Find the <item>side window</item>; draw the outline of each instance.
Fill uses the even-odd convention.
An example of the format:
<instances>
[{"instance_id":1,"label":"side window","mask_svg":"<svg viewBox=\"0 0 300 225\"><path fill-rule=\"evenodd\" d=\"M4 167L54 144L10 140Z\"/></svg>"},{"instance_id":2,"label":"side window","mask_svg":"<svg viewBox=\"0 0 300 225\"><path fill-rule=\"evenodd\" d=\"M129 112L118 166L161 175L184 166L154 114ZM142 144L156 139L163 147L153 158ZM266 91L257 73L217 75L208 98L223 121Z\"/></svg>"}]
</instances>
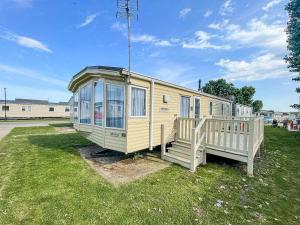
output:
<instances>
[{"instance_id":1,"label":"side window","mask_svg":"<svg viewBox=\"0 0 300 225\"><path fill-rule=\"evenodd\" d=\"M2 107L2 111L9 111L9 106L7 106L3 105Z\"/></svg>"},{"instance_id":2,"label":"side window","mask_svg":"<svg viewBox=\"0 0 300 225\"><path fill-rule=\"evenodd\" d=\"M73 108L73 122L78 122L78 103L79 97L78 99L79 95L77 91L76 93L74 93Z\"/></svg>"},{"instance_id":3,"label":"side window","mask_svg":"<svg viewBox=\"0 0 300 225\"><path fill-rule=\"evenodd\" d=\"M209 115L212 115L213 111L213 103L211 101L209 104Z\"/></svg>"},{"instance_id":4,"label":"side window","mask_svg":"<svg viewBox=\"0 0 300 225\"><path fill-rule=\"evenodd\" d=\"M106 87L106 127L115 128L124 128L124 120L125 122L124 115L124 87L119 85L111 84L107 84Z\"/></svg>"},{"instance_id":5,"label":"side window","mask_svg":"<svg viewBox=\"0 0 300 225\"><path fill-rule=\"evenodd\" d=\"M94 124L99 126L103 126L104 111L103 108L103 97L104 87L103 82L99 81L94 83Z\"/></svg>"},{"instance_id":6,"label":"side window","mask_svg":"<svg viewBox=\"0 0 300 225\"><path fill-rule=\"evenodd\" d=\"M181 96L180 111L180 116L183 118L189 118L190 102L190 97L185 96Z\"/></svg>"},{"instance_id":7,"label":"side window","mask_svg":"<svg viewBox=\"0 0 300 225\"><path fill-rule=\"evenodd\" d=\"M54 107L49 107L49 112L53 112L54 111Z\"/></svg>"},{"instance_id":8,"label":"side window","mask_svg":"<svg viewBox=\"0 0 300 225\"><path fill-rule=\"evenodd\" d=\"M80 123L86 124L90 124L91 122L91 104L92 86L89 84L80 89Z\"/></svg>"},{"instance_id":9,"label":"side window","mask_svg":"<svg viewBox=\"0 0 300 225\"><path fill-rule=\"evenodd\" d=\"M135 87L131 87L131 116L141 117L146 116L146 89L142 88Z\"/></svg>"},{"instance_id":10,"label":"side window","mask_svg":"<svg viewBox=\"0 0 300 225\"><path fill-rule=\"evenodd\" d=\"M22 106L22 111L26 111L26 107L24 106Z\"/></svg>"}]
</instances>

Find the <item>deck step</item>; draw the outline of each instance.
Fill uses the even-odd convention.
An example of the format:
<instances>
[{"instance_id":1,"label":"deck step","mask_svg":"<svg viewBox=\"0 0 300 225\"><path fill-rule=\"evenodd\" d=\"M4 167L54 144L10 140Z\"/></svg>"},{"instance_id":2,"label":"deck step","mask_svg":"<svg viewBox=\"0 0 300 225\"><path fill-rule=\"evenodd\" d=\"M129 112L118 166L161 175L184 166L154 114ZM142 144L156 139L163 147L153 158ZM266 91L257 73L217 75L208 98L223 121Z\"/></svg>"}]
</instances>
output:
<instances>
[{"instance_id":1,"label":"deck step","mask_svg":"<svg viewBox=\"0 0 300 225\"><path fill-rule=\"evenodd\" d=\"M191 149L191 144L179 142L180 141L175 141L177 142L173 142L172 144L173 145L171 146L184 148Z\"/></svg>"},{"instance_id":2,"label":"deck step","mask_svg":"<svg viewBox=\"0 0 300 225\"><path fill-rule=\"evenodd\" d=\"M177 148L171 147L168 148L168 153L176 156L184 158L188 160L189 160L191 156L190 151L191 150L187 150L190 152L184 151L182 150Z\"/></svg>"},{"instance_id":3,"label":"deck step","mask_svg":"<svg viewBox=\"0 0 300 225\"><path fill-rule=\"evenodd\" d=\"M191 141L184 140L180 139L176 140L176 142L187 146L191 146Z\"/></svg>"},{"instance_id":4,"label":"deck step","mask_svg":"<svg viewBox=\"0 0 300 225\"><path fill-rule=\"evenodd\" d=\"M179 164L180 165L186 168L190 168L190 160L185 159L181 157L168 153L165 153L165 155L163 157L164 160L169 161L173 163Z\"/></svg>"}]
</instances>

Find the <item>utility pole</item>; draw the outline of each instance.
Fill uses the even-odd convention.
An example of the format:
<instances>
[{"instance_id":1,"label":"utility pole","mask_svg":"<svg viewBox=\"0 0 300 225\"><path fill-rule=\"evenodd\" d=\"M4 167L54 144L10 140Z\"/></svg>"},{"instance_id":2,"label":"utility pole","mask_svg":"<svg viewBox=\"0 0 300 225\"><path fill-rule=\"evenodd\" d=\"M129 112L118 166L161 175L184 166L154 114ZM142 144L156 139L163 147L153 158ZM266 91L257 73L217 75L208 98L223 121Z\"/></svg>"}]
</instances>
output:
<instances>
[{"instance_id":1,"label":"utility pole","mask_svg":"<svg viewBox=\"0 0 300 225\"><path fill-rule=\"evenodd\" d=\"M6 88L4 88L4 110L5 116L5 120L7 120L6 109L7 111L6 100Z\"/></svg>"}]
</instances>

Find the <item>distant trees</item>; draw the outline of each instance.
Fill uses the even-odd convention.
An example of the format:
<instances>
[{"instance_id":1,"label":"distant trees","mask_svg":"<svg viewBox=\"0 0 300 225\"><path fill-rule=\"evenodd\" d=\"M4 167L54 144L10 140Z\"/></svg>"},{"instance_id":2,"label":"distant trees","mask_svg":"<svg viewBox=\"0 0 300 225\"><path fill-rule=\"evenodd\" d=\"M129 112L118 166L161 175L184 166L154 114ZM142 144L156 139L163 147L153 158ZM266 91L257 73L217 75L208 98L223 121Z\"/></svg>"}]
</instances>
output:
<instances>
[{"instance_id":1,"label":"distant trees","mask_svg":"<svg viewBox=\"0 0 300 225\"><path fill-rule=\"evenodd\" d=\"M252 106L253 102L253 97L255 93L255 88L251 86L245 86L241 88L238 88L234 86L234 84L226 82L226 80L224 79L219 79L217 80L212 80L207 83L202 89L204 92L210 94L222 97L227 98L234 96L234 102L242 104ZM262 101L260 100L258 100L261 104L260 110L262 107Z\"/></svg>"},{"instance_id":2,"label":"distant trees","mask_svg":"<svg viewBox=\"0 0 300 225\"><path fill-rule=\"evenodd\" d=\"M256 101L253 101L252 105L254 113L255 112L259 112L263 107L263 102L260 100L255 100Z\"/></svg>"},{"instance_id":3,"label":"distant trees","mask_svg":"<svg viewBox=\"0 0 300 225\"><path fill-rule=\"evenodd\" d=\"M291 72L295 72L299 75L291 80L298 81L300 81L300 1L298 0L290 0L290 2L286 5L286 9L288 13L289 17L289 20L287 24L286 35L287 33L287 43L288 43L287 47L289 51L288 55L284 58L289 64L288 68L289 68ZM300 109L300 104L293 104L295 105L290 106L296 109ZM296 92L300 94L300 87L298 87L297 89L296 87Z\"/></svg>"}]
</instances>

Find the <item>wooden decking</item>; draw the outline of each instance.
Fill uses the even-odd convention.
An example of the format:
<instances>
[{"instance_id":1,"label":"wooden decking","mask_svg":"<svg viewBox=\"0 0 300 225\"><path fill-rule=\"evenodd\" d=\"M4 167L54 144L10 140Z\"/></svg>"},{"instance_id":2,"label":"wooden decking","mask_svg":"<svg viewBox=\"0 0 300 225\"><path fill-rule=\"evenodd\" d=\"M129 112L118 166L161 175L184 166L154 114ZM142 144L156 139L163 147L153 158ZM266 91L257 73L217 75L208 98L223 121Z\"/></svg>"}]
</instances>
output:
<instances>
[{"instance_id":1,"label":"wooden decking","mask_svg":"<svg viewBox=\"0 0 300 225\"><path fill-rule=\"evenodd\" d=\"M170 134L166 137L164 126L162 124L162 158L179 164L183 166L188 167L191 171L195 171L198 165L206 163L206 154L208 153L244 162L248 165L247 170L249 175L253 176L253 162L255 155L259 148L264 138L264 126L263 119L259 117L210 117L199 120L183 118L177 118L174 123L174 128ZM166 148L166 143L171 143L171 147Z\"/></svg>"}]
</instances>

